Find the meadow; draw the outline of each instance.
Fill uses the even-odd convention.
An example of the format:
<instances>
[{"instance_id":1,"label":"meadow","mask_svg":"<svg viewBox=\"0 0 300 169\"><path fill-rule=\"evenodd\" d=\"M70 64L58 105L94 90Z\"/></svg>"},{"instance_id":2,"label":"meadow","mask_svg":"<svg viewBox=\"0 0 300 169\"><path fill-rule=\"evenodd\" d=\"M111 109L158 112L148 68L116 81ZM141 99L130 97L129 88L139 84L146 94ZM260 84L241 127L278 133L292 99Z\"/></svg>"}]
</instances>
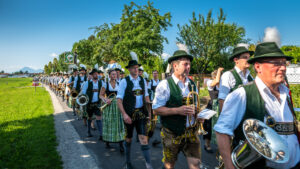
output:
<instances>
[{"instance_id":1,"label":"meadow","mask_svg":"<svg viewBox=\"0 0 300 169\"><path fill-rule=\"evenodd\" d=\"M0 81L0 168L45 168L58 169L62 168L62 163L61 158L56 150L57 145L54 124L53 112L54 111L49 93L43 88L37 86L36 93L34 87L30 87L32 83L30 78L1 78Z\"/></svg>"}]
</instances>

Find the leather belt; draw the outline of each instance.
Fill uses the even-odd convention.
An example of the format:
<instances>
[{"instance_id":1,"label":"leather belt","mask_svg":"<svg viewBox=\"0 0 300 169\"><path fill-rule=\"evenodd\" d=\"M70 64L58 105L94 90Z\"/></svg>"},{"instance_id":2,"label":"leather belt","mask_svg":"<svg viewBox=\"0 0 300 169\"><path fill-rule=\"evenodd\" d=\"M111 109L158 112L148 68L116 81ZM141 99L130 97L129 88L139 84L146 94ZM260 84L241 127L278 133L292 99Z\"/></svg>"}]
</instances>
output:
<instances>
[{"instance_id":1,"label":"leather belt","mask_svg":"<svg viewBox=\"0 0 300 169\"><path fill-rule=\"evenodd\" d=\"M98 89L94 89L91 91L95 92L99 92L99 90Z\"/></svg>"},{"instance_id":2,"label":"leather belt","mask_svg":"<svg viewBox=\"0 0 300 169\"><path fill-rule=\"evenodd\" d=\"M137 90L133 90L133 94L136 96L144 95L143 94L143 90L139 89L135 89Z\"/></svg>"}]
</instances>

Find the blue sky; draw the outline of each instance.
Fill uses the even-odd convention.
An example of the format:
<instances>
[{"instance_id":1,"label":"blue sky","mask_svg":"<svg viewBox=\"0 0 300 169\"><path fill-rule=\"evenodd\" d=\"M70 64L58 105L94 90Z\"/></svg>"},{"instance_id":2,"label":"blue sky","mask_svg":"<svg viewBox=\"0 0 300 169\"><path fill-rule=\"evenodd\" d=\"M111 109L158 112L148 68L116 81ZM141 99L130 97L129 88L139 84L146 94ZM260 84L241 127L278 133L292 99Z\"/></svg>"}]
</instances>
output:
<instances>
[{"instance_id":1,"label":"blue sky","mask_svg":"<svg viewBox=\"0 0 300 169\"><path fill-rule=\"evenodd\" d=\"M53 60L53 56L62 52L71 50L73 43L81 39L86 38L93 33L88 28L106 23L119 23L124 4L129 4L130 0L110 0L108 1L96 0L0 0L0 69L9 72L16 71L25 66L29 66L33 68L43 68L44 65ZM300 1L264 0L243 1L217 0L186 0L182 1L172 0L153 0L155 7L159 9L161 13L171 12L173 27L169 27L167 32L162 33L169 39L169 44L164 44L164 53L172 54L177 48L175 44L178 30L177 24L185 25L192 16L192 11L206 15L211 8L216 16L219 11L222 7L227 16L227 22L234 22L246 29L246 37L251 39L253 43L263 38L265 27L275 27L280 31L282 45L300 45L300 9L299 11ZM147 1L141 0L137 0L136 3L141 4L147 3Z\"/></svg>"}]
</instances>

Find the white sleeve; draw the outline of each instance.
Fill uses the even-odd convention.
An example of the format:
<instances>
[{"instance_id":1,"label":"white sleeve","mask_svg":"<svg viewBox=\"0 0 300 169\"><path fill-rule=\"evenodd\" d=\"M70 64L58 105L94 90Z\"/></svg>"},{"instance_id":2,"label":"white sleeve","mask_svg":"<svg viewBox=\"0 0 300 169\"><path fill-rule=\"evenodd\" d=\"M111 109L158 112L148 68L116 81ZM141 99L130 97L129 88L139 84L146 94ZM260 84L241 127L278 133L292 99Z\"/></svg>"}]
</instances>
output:
<instances>
[{"instance_id":1,"label":"white sleeve","mask_svg":"<svg viewBox=\"0 0 300 169\"><path fill-rule=\"evenodd\" d=\"M119 85L118 92L117 93L117 97L115 98L119 99L123 99L124 98L125 90L127 86L126 79L122 79Z\"/></svg>"},{"instance_id":2,"label":"white sleeve","mask_svg":"<svg viewBox=\"0 0 300 169\"><path fill-rule=\"evenodd\" d=\"M215 126L214 125L214 130L218 132L219 133L226 134L232 136L234 135L234 130L237 128L241 121L245 113L246 107L246 93L243 87L240 87L228 95L225 100L222 111Z\"/></svg>"},{"instance_id":3,"label":"white sleeve","mask_svg":"<svg viewBox=\"0 0 300 169\"><path fill-rule=\"evenodd\" d=\"M153 102L152 108L154 109L158 109L157 108L165 106L170 97L170 91L167 80L164 80L160 82L157 86L155 92L155 96Z\"/></svg>"},{"instance_id":4,"label":"white sleeve","mask_svg":"<svg viewBox=\"0 0 300 169\"><path fill-rule=\"evenodd\" d=\"M207 84L207 87L208 91L213 91L213 89L213 88L215 88L210 86L213 81L214 80L208 80L206 84Z\"/></svg>"},{"instance_id":5,"label":"white sleeve","mask_svg":"<svg viewBox=\"0 0 300 169\"><path fill-rule=\"evenodd\" d=\"M145 97L148 96L149 96L148 89L147 91L148 88L146 80L144 78L144 85L145 93Z\"/></svg>"},{"instance_id":6,"label":"white sleeve","mask_svg":"<svg viewBox=\"0 0 300 169\"><path fill-rule=\"evenodd\" d=\"M219 93L218 98L224 100L225 100L225 99L229 93L231 88L230 82L231 78L230 76L232 75L230 71L228 71L224 73L221 77L219 88Z\"/></svg>"}]
</instances>

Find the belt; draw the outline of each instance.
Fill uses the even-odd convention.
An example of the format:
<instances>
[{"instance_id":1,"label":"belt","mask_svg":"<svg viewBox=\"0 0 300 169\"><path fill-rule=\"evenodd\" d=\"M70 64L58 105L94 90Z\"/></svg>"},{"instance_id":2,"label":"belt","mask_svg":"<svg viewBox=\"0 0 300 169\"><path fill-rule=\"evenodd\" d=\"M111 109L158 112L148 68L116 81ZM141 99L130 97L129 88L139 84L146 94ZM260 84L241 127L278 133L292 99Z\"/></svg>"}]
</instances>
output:
<instances>
[{"instance_id":1,"label":"belt","mask_svg":"<svg viewBox=\"0 0 300 169\"><path fill-rule=\"evenodd\" d=\"M139 89L135 90L133 90L133 94L136 96L144 95L143 94L143 90Z\"/></svg>"},{"instance_id":2,"label":"belt","mask_svg":"<svg viewBox=\"0 0 300 169\"><path fill-rule=\"evenodd\" d=\"M195 133L196 132L192 129L187 129L184 134L177 136L176 136L168 129L164 127L163 128L163 129L171 138L173 144L181 144L182 140L187 141L188 138L191 142L196 142L197 136ZM163 137L165 136L163 132L163 130L161 133Z\"/></svg>"},{"instance_id":3,"label":"belt","mask_svg":"<svg viewBox=\"0 0 300 169\"><path fill-rule=\"evenodd\" d=\"M97 89L93 89L92 92L99 92L99 90Z\"/></svg>"},{"instance_id":4,"label":"belt","mask_svg":"<svg viewBox=\"0 0 300 169\"><path fill-rule=\"evenodd\" d=\"M293 122L276 122L274 127L273 128L278 134L283 135L288 135L295 134L295 126Z\"/></svg>"}]
</instances>

